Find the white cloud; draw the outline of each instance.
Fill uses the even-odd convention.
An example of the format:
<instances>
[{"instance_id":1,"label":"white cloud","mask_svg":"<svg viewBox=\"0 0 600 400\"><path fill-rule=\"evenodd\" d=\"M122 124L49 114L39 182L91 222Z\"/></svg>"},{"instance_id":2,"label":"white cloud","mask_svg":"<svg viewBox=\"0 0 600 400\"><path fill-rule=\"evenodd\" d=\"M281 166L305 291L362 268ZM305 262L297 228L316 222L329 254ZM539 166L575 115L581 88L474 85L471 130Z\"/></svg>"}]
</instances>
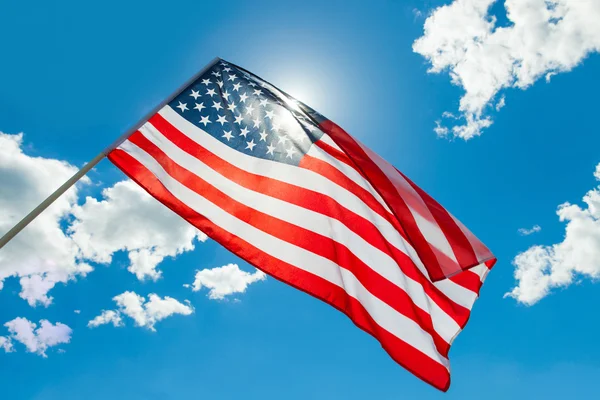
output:
<instances>
[{"instance_id":1,"label":"white cloud","mask_svg":"<svg viewBox=\"0 0 600 400\"><path fill-rule=\"evenodd\" d=\"M20 294L32 307L41 304L47 307L52 301L49 291L58 283L65 283L79 276L84 276L93 270L89 261L107 264L111 262L114 253L121 250L127 251L130 262L128 269L140 279L158 279L161 273L156 266L166 257L173 257L183 252L192 250L196 239L204 242L207 237L154 199L131 181L122 181L103 191L103 201L88 197L83 205L77 205L78 185L66 192L0 251L0 291L6 278L15 277L20 279L21 290ZM23 151L23 136L0 133L0 214L0 234L5 233L24 216L76 172L77 168L64 161L27 155ZM65 233L61 228L67 221L74 218ZM82 182L87 183L90 179L84 178Z\"/></svg>"},{"instance_id":2,"label":"white cloud","mask_svg":"<svg viewBox=\"0 0 600 400\"><path fill-rule=\"evenodd\" d=\"M81 312L81 311L77 309L73 311L75 312L73 313L80 314Z\"/></svg>"},{"instance_id":3,"label":"white cloud","mask_svg":"<svg viewBox=\"0 0 600 400\"><path fill-rule=\"evenodd\" d=\"M25 299L33 306L39 303L47 306L53 299L46 294L59 282L65 282L78 276L83 276L92 270L88 264L77 260L78 247L61 231L60 223L69 213L77 199L77 186L65 193L0 251L0 290L4 279L11 276L19 277L22 288L20 296ZM24 216L76 172L77 168L63 161L25 155L22 150L22 135L11 135L0 133L0 210L0 234L5 233Z\"/></svg>"},{"instance_id":4,"label":"white cloud","mask_svg":"<svg viewBox=\"0 0 600 400\"><path fill-rule=\"evenodd\" d=\"M503 95L497 103L495 107L496 111L498 111L504 107L506 103L505 102L505 96Z\"/></svg>"},{"instance_id":5,"label":"white cloud","mask_svg":"<svg viewBox=\"0 0 600 400\"><path fill-rule=\"evenodd\" d=\"M1 336L0 337L0 349L2 349L7 353L13 352L13 348L11 339L9 337Z\"/></svg>"},{"instance_id":6,"label":"white cloud","mask_svg":"<svg viewBox=\"0 0 600 400\"><path fill-rule=\"evenodd\" d=\"M141 296L131 291L127 291L114 297L113 299L118 306L118 310L103 310L101 315L88 322L88 327L96 327L103 324L113 323L114 326L121 326L121 315L125 315L133 319L136 325L140 327L144 327L155 332L154 324L174 314L189 315L193 313L193 309L188 300L184 301L186 305L173 298L166 296L163 298L155 294L150 294L147 301Z\"/></svg>"},{"instance_id":7,"label":"white cloud","mask_svg":"<svg viewBox=\"0 0 600 400\"><path fill-rule=\"evenodd\" d=\"M523 228L518 229L519 234L525 236L532 235L530 234L536 233L541 231L541 227L538 225L534 225L531 229Z\"/></svg>"},{"instance_id":8,"label":"white cloud","mask_svg":"<svg viewBox=\"0 0 600 400\"><path fill-rule=\"evenodd\" d=\"M556 75L556 73L554 72L549 72L551 73L547 73L545 77L546 82L549 83L551 80L552 76Z\"/></svg>"},{"instance_id":9,"label":"white cloud","mask_svg":"<svg viewBox=\"0 0 600 400\"><path fill-rule=\"evenodd\" d=\"M450 4L436 8L424 23L424 35L414 42L413 50L426 58L431 64L430 73L449 72L453 83L462 87L465 93L461 99L459 108L463 122L452 127L453 134L466 140L481 134L483 129L490 126L492 122L486 115L489 106L501 90L511 87L525 89L545 75L547 81L556 73L569 71L576 66L590 53L600 51L600 2L596 0L506 0L504 4L511 26L502 27L496 26L496 18L488 13L491 6L497 0L455 0Z\"/></svg>"},{"instance_id":10,"label":"white cloud","mask_svg":"<svg viewBox=\"0 0 600 400\"><path fill-rule=\"evenodd\" d=\"M12 339L21 343L25 346L28 352L36 353L47 358L46 350L51 347L61 344L69 343L71 338L72 331L70 327L59 322L53 324L46 320L41 320L39 327L34 323L24 318L19 317L4 324L8 329Z\"/></svg>"},{"instance_id":11,"label":"white cloud","mask_svg":"<svg viewBox=\"0 0 600 400\"><path fill-rule=\"evenodd\" d=\"M434 128L434 132L439 136L445 136L449 133L449 129L447 127L441 126L441 121L437 120L438 121L435 121L436 126Z\"/></svg>"},{"instance_id":12,"label":"white cloud","mask_svg":"<svg viewBox=\"0 0 600 400\"><path fill-rule=\"evenodd\" d=\"M103 191L103 200L99 201L88 196L84 205L74 207L72 212L76 219L68 229L74 241L79 247L83 258L100 263L110 263L115 252L123 250L128 252L130 263L128 270L133 273L140 279L150 278L156 280L162 273L155 268L166 257L173 257L183 252L193 250L195 238L201 241L206 240L206 236L180 217L146 193L141 187L131 181L122 181Z\"/></svg>"},{"instance_id":13,"label":"white cloud","mask_svg":"<svg viewBox=\"0 0 600 400\"><path fill-rule=\"evenodd\" d=\"M534 246L516 256L513 262L515 266L515 277L518 283L505 297L512 297L524 304L532 305L550 293L553 288L566 287L573 283L576 276L588 277L592 279L600 279L600 185L587 193L583 198L586 207L564 203L558 207L557 214L561 222L566 222L564 241L548 246ZM596 168L596 178L600 180L598 172L600 165Z\"/></svg>"},{"instance_id":14,"label":"white cloud","mask_svg":"<svg viewBox=\"0 0 600 400\"><path fill-rule=\"evenodd\" d=\"M93 319L89 321L87 326L91 328L106 324L112 323L116 327L123 326L122 320L120 312L112 310L103 310L101 314Z\"/></svg>"},{"instance_id":15,"label":"white cloud","mask_svg":"<svg viewBox=\"0 0 600 400\"><path fill-rule=\"evenodd\" d=\"M235 264L229 264L224 266L211 269L205 269L196 272L195 279L192 288L193 291L199 291L202 287L206 287L210 289L208 296L211 299L223 299L227 296L236 293L243 293L250 284L260 281L265 280L266 276L263 272L258 270L254 273L250 273L242 270Z\"/></svg>"}]
</instances>

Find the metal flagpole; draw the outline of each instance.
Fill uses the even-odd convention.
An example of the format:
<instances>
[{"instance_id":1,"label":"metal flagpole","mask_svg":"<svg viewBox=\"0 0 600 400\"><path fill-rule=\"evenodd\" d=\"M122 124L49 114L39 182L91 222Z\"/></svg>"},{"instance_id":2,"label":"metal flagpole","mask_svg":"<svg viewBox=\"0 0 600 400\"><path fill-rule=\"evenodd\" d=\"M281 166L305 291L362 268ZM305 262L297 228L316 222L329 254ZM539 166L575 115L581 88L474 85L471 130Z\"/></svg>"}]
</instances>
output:
<instances>
[{"instance_id":1,"label":"metal flagpole","mask_svg":"<svg viewBox=\"0 0 600 400\"><path fill-rule=\"evenodd\" d=\"M190 85L221 59L217 57L207 65L173 92L173 93L148 113L103 151L95 157L55 191L12 228L0 238L0 249L4 246L58 198L95 166L105 157L136 131L151 117L155 114L187 87Z\"/></svg>"}]
</instances>

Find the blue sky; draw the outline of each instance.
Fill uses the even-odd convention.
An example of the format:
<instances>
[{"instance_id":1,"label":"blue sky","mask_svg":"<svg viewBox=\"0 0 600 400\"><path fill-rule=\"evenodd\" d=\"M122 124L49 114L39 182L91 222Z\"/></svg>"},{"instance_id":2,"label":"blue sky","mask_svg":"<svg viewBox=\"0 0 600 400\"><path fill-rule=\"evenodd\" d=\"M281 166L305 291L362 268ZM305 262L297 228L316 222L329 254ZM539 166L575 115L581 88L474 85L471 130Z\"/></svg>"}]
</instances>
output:
<instances>
[{"instance_id":1,"label":"blue sky","mask_svg":"<svg viewBox=\"0 0 600 400\"><path fill-rule=\"evenodd\" d=\"M197 2L184 0L171 4L151 1L105 2L101 5L67 1L58 4L3 2L0 18L0 44L0 131L12 135L24 132L20 147L27 157L61 160L79 168L215 56L229 60L265 78L332 119L400 169L460 219L493 251L499 260L485 284L470 321L450 351L453 383L447 395L434 390L396 365L372 339L334 309L273 279L260 280L221 300L209 298L209 289L191 290L196 270L216 268L233 263L252 274L253 269L212 241L191 240L185 226L177 225L171 233L186 243L195 243L194 251L171 246L157 266L161 278L140 280L130 271L127 251L116 251L109 261L90 260L91 273L73 272L73 280L59 281L48 293L52 300L30 304L20 296L22 285L12 268L20 263L19 255L38 250L18 248L0 263L4 284L0 292L0 337L11 335L4 323L22 317L39 325L42 319L72 328L69 342L48 347L44 358L13 338L13 353L0 352L2 399L76 399L283 398L439 398L474 399L596 397L595 378L600 372L600 351L595 344L599 325L594 310L600 296L593 278L600 276L600 263L595 244L600 234L596 215L587 215L583 196L598 185L593 174L600 160L597 115L600 64L598 31L591 31L565 59L544 47L535 54L547 54L551 68L537 58L532 80L515 68L503 84L494 73L504 65L489 42L481 40L485 55L469 51L455 60L440 60L425 48L413 50L414 41L424 36L425 20L451 1L292 2ZM172 297L193 310L189 316L176 314L154 324L156 331L135 325L133 319L123 316L123 327L86 325L103 311L117 308L112 298L126 291ZM3 168L0 202L11 214L0 218L0 231L7 229L22 203L35 204L51 187L35 190L26 185L44 181ZM102 200L102 192L126 177L107 161L103 161L63 206L80 205L79 215L86 215L86 195ZM445 112L494 122L473 135L452 132L452 126L463 126L463 121L441 116ZM541 271L552 283L540 288L541 278L516 281L514 259L523 251L526 257L515 263L523 271ZM497 17L497 26L514 27L501 0L481 15ZM516 37L530 37L528 20L519 19ZM556 208L567 201L581 208L566 208L560 222ZM542 231L524 236L517 230L539 225ZM465 93L474 95L464 110L457 110ZM477 18L455 20L456 32ZM68 166L52 164L58 175L71 173ZM436 121L449 130L443 138L435 133ZM435 61L445 65L441 73L427 72ZM43 252L57 254L46 234ZM464 86L451 83L448 70L461 77ZM59 225L66 230L74 218L70 213ZM431 20L432 32L426 44L435 44L435 21ZM34 158L29 168L51 166ZM486 88L495 93L490 100L480 98ZM564 0L555 8L574 7L573 2ZM505 298L518 284L522 294ZM121 224L135 227L136 221L119 218ZM559 245L551 251L533 245ZM32 198L15 200L15 192ZM504 95L506 106L495 107ZM453 9L445 8L451 22Z\"/></svg>"}]
</instances>

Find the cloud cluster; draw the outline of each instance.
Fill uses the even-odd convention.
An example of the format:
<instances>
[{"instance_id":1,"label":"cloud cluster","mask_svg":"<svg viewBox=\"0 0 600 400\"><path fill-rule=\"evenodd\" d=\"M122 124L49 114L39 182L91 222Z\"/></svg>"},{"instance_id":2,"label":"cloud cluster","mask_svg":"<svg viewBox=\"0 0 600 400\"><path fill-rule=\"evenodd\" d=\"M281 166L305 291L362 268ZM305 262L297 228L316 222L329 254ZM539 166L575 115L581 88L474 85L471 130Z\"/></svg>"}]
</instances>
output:
<instances>
[{"instance_id":1,"label":"cloud cluster","mask_svg":"<svg viewBox=\"0 0 600 400\"><path fill-rule=\"evenodd\" d=\"M460 101L459 110L461 114L459 118L446 118L454 126L450 129L438 121L435 130L438 135L453 135L467 140L481 134L482 130L490 126L493 122L487 114L492 106L498 110L505 105L504 95L496 101L500 91L507 88L525 89L545 75L547 81L556 73L569 71L580 63L590 53L600 51L600 3L596 0L505 0L504 5L510 26L497 26L497 19L490 14L490 7L498 0L454 0L451 4L439 7L425 20L423 36L414 42L413 50L427 59L431 64L430 73L449 72L453 83L463 88L465 92Z\"/></svg>"},{"instance_id":2,"label":"cloud cluster","mask_svg":"<svg viewBox=\"0 0 600 400\"><path fill-rule=\"evenodd\" d=\"M11 342L10 338L4 336L0 336L0 349L4 350L5 352L9 353L13 351L12 340Z\"/></svg>"},{"instance_id":3,"label":"cloud cluster","mask_svg":"<svg viewBox=\"0 0 600 400\"><path fill-rule=\"evenodd\" d=\"M582 200L586 206L582 206L566 203L559 206L557 212L560 221L566 223L564 241L548 246L537 245L516 256L513 262L515 266L515 277L518 282L516 287L504 296L515 298L517 301L531 306L550 293L553 288L565 287L573 283L574 279L578 276L596 279L600 278L600 185L586 193ZM600 163L594 175L600 182Z\"/></svg>"},{"instance_id":4,"label":"cloud cluster","mask_svg":"<svg viewBox=\"0 0 600 400\"><path fill-rule=\"evenodd\" d=\"M78 247L62 230L60 224L67 217L77 201L78 186L75 186L58 199L35 220L0 251L0 290L4 279L10 276L19 277L22 289L20 295L32 305L39 303L49 305L52 299L47 292L54 287L56 283L65 282L78 276L84 276L92 270L92 266L78 260ZM25 215L76 172L77 168L63 161L26 155L22 150L23 134L11 135L0 133L0 210L0 234L5 233Z\"/></svg>"},{"instance_id":5,"label":"cloud cluster","mask_svg":"<svg viewBox=\"0 0 600 400\"><path fill-rule=\"evenodd\" d=\"M541 231L541 227L538 225L534 225L531 229L523 228L518 229L518 233L523 236L527 236Z\"/></svg>"},{"instance_id":6,"label":"cloud cluster","mask_svg":"<svg viewBox=\"0 0 600 400\"><path fill-rule=\"evenodd\" d=\"M102 310L101 314L97 316L93 319L88 322L88 327L92 328L97 327L101 325L110 324L112 323L114 327L119 327L124 325L122 321L121 314L119 311L111 310Z\"/></svg>"},{"instance_id":7,"label":"cloud cluster","mask_svg":"<svg viewBox=\"0 0 600 400\"><path fill-rule=\"evenodd\" d=\"M134 320L136 326L143 327L155 332L154 324L172 315L178 314L183 315L189 315L193 313L193 309L189 301L185 300L184 304L171 297L166 296L163 298L155 294L149 294L148 300L132 291L127 291L113 298L117 305L118 310L103 310L101 314L88 322L88 327L93 328L105 324L112 323L114 327L123 326L122 319L123 314Z\"/></svg>"},{"instance_id":8,"label":"cloud cluster","mask_svg":"<svg viewBox=\"0 0 600 400\"><path fill-rule=\"evenodd\" d=\"M20 279L21 290L20 295L33 306L40 304L47 306L53 301L48 293L58 283L65 283L80 276L84 276L93 270L90 262L109 264L114 253L120 251L128 252L130 264L128 269L140 279L156 279L161 276L157 266L163 259L194 249L195 240L204 241L207 237L154 199L131 181L122 181L103 191L103 200L88 197L82 205L77 204L79 187L75 186L62 196L0 251L0 289L5 278L13 276ZM0 133L0 210L0 234L6 232L25 215L76 172L77 168L64 161L27 155L23 150L23 136ZM89 182L86 177L81 184Z\"/></svg>"},{"instance_id":9,"label":"cloud cluster","mask_svg":"<svg viewBox=\"0 0 600 400\"><path fill-rule=\"evenodd\" d=\"M36 353L47 358L46 352L48 348L61 344L65 344L70 342L72 331L70 327L59 322L53 324L46 320L41 320L39 327L34 323L24 318L19 317L4 324L8 329L10 337L0 337L0 348L2 348L7 352L13 351L12 339L26 346L27 352Z\"/></svg>"},{"instance_id":10,"label":"cloud cluster","mask_svg":"<svg viewBox=\"0 0 600 400\"><path fill-rule=\"evenodd\" d=\"M209 299L215 299L222 300L227 296L236 293L244 293L247 287L251 284L260 281L265 280L266 276L263 272L258 270L253 273L246 272L240 269L237 264L230 264L223 266L210 269L204 269L196 272L195 279L192 285L192 291L198 291L204 287L210 289L208 295Z\"/></svg>"},{"instance_id":11,"label":"cloud cluster","mask_svg":"<svg viewBox=\"0 0 600 400\"><path fill-rule=\"evenodd\" d=\"M156 281L162 273L155 268L165 257L173 257L183 252L193 250L195 239L202 241L208 239L205 235L150 196L139 186L131 181L122 181L103 191L103 201L88 197L82 206L75 206L71 211L75 219L68 230L71 238L78 247L82 258L99 263L110 264L114 253L121 250L127 251L130 263L128 270L133 273L140 279L150 278Z\"/></svg>"}]
</instances>

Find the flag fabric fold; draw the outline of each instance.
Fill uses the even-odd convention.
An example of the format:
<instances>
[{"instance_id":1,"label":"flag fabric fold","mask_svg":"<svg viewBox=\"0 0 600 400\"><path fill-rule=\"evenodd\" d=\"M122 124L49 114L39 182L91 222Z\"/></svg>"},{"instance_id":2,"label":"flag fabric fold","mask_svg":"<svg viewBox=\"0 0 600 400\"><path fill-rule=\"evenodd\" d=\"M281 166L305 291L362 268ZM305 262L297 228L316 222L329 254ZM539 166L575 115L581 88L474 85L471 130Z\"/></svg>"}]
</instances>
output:
<instances>
[{"instance_id":1,"label":"flag fabric fold","mask_svg":"<svg viewBox=\"0 0 600 400\"><path fill-rule=\"evenodd\" d=\"M109 159L127 175L165 205L229 250L264 272L329 304L346 314L357 326L374 336L393 359L420 378L441 390L447 390L450 383L448 353L453 340L466 324L485 277L495 262L493 255L471 232L438 203L395 168L326 118L252 73L223 60L217 60L199 77L108 155Z\"/></svg>"}]
</instances>

